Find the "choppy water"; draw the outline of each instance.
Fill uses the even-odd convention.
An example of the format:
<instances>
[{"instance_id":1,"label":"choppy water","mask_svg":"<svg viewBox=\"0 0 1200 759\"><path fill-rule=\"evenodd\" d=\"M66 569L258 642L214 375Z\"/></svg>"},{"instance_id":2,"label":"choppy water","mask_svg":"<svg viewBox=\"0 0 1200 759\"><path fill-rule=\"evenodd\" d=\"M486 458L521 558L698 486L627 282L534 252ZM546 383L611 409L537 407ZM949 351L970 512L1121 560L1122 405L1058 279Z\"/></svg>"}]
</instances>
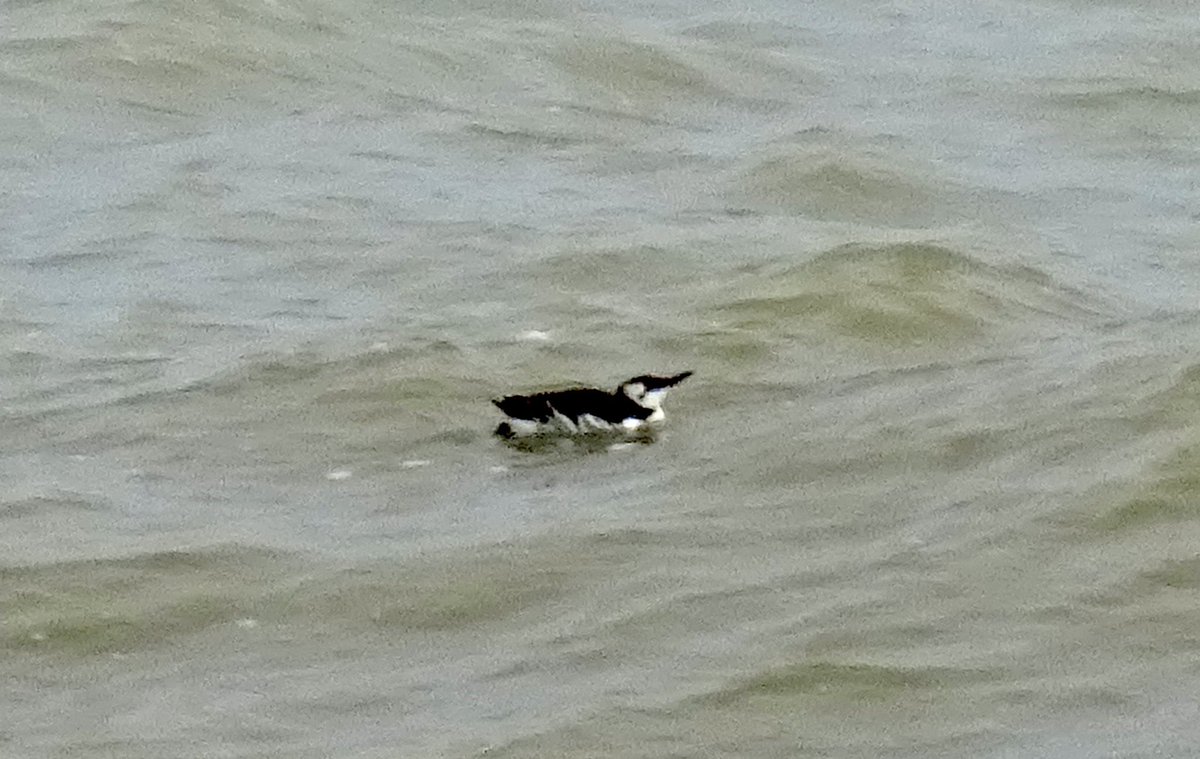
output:
<instances>
[{"instance_id":1,"label":"choppy water","mask_svg":"<svg viewBox=\"0 0 1200 759\"><path fill-rule=\"evenodd\" d=\"M0 755L7 757L829 756L894 757L1191 756L1200 740L1200 265L1196 177L1200 175L1200 18L1188 2L845 3L403 2L9 0L0 15L0 658ZM614 383L636 373L696 370L668 402L671 418L655 444L617 451L508 449L491 438L493 395L565 382Z\"/></svg>"}]
</instances>

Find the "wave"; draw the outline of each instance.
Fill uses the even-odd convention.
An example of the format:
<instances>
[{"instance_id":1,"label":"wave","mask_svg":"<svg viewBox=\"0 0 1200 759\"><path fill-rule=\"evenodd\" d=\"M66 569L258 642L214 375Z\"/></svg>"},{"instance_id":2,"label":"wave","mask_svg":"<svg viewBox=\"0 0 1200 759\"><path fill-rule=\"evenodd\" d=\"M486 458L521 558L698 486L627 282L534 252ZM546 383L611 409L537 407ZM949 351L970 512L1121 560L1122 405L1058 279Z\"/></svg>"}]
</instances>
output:
<instances>
[{"instance_id":1,"label":"wave","mask_svg":"<svg viewBox=\"0 0 1200 759\"><path fill-rule=\"evenodd\" d=\"M397 6L364 2L340 9L308 0L220 0L199 4L173 0L132 0L79 10L66 4L37 4L43 24L28 23L29 28L43 27L46 14L58 13L57 33L11 39L4 47L31 79L50 83L60 91L91 97L99 94L169 120L184 119L234 106L282 106L289 110L326 102L334 92L353 88L380 97L434 95L445 78L460 75L465 86L474 79L469 69L485 78L486 68L468 42L446 30L444 22L425 17L421 3ZM400 32L389 37L382 29Z\"/></svg>"},{"instance_id":2,"label":"wave","mask_svg":"<svg viewBox=\"0 0 1200 759\"><path fill-rule=\"evenodd\" d=\"M983 690L1004 679L1003 673L954 667L909 667L875 664L818 661L770 668L704 694L666 705L619 707L602 710L556 728L520 736L487 751L499 757L540 755L569 757L594 755L585 747L604 745L610 754L692 756L714 750L725 755L795 756L797 745L816 755L844 753L850 747L865 756L879 756L881 745L903 745L917 755L975 755L1001 738L997 727L949 721L932 727L921 717L932 709L953 712L956 697L972 704L991 700L999 709L1005 706ZM845 723L848 711L878 728L866 729Z\"/></svg>"},{"instance_id":3,"label":"wave","mask_svg":"<svg viewBox=\"0 0 1200 759\"><path fill-rule=\"evenodd\" d=\"M727 97L731 94L713 82L704 72L673 54L651 44L613 38L586 38L577 41L562 51L559 61L563 67L581 80L587 82L589 88L598 87L611 92L623 100L655 100L665 97L691 97L710 98Z\"/></svg>"},{"instance_id":4,"label":"wave","mask_svg":"<svg viewBox=\"0 0 1200 759\"><path fill-rule=\"evenodd\" d=\"M1159 83L1125 79L1107 80L1067 79L1039 81L1028 97L1039 122L1055 124L1083 142L1101 141L1120 151L1135 149L1141 154L1151 151L1174 164L1196 162L1185 137L1200 114L1200 88L1163 86Z\"/></svg>"},{"instance_id":5,"label":"wave","mask_svg":"<svg viewBox=\"0 0 1200 759\"><path fill-rule=\"evenodd\" d=\"M709 693L699 700L703 703L720 707L746 698L785 698L809 695L819 695L824 698L875 699L893 699L899 692L913 696L923 691L937 692L942 690L992 682L1004 676L1000 673L987 670L950 667L901 667L884 665L817 661L776 668Z\"/></svg>"},{"instance_id":6,"label":"wave","mask_svg":"<svg viewBox=\"0 0 1200 759\"><path fill-rule=\"evenodd\" d=\"M946 221L945 204L931 187L905 178L894 171L853 161L820 156L783 156L764 160L747 172L743 180L749 206L758 210L779 211L830 220L913 226Z\"/></svg>"},{"instance_id":7,"label":"wave","mask_svg":"<svg viewBox=\"0 0 1200 759\"><path fill-rule=\"evenodd\" d=\"M1139 476L1137 481L1122 488L1105 487L1107 505L1083 520L1089 532L1104 535L1138 530L1157 525L1167 525L1194 522L1200 513L1200 444L1190 444L1176 451L1164 462L1152 467L1150 471Z\"/></svg>"},{"instance_id":8,"label":"wave","mask_svg":"<svg viewBox=\"0 0 1200 759\"><path fill-rule=\"evenodd\" d=\"M1167 386L1150 394L1139 403L1135 410L1136 419L1148 429L1176 429L1200 423L1200 364L1192 364L1176 372Z\"/></svg>"},{"instance_id":9,"label":"wave","mask_svg":"<svg viewBox=\"0 0 1200 759\"><path fill-rule=\"evenodd\" d=\"M887 134L864 139L838 130L812 128L779 141L749 159L749 166L730 176L727 202L759 213L797 215L827 222L845 222L883 227L926 228L1000 218L1019 207L1019 201L1009 194L961 185L940 177L935 167L905 159Z\"/></svg>"},{"instance_id":10,"label":"wave","mask_svg":"<svg viewBox=\"0 0 1200 759\"><path fill-rule=\"evenodd\" d=\"M1193 108L1200 105L1200 89L1167 88L1150 85L1135 85L1112 87L1102 86L1088 87L1081 83L1076 88L1043 96L1045 101L1064 107L1095 111L1112 111L1151 108L1160 106Z\"/></svg>"},{"instance_id":11,"label":"wave","mask_svg":"<svg viewBox=\"0 0 1200 759\"><path fill-rule=\"evenodd\" d=\"M87 494L63 491L50 494L0 500L0 519L32 517L37 518L57 512L75 513L101 511L111 507L109 503Z\"/></svg>"},{"instance_id":12,"label":"wave","mask_svg":"<svg viewBox=\"0 0 1200 759\"><path fill-rule=\"evenodd\" d=\"M927 343L952 344L1011 326L1015 320L1025 322L1094 320L1097 316L1096 306L1077 292L1056 286L1048 275L1028 266L995 266L951 247L925 242L849 244L830 249L799 265L763 266L748 274L736 289L754 294L731 298L715 309L728 328L782 334L825 329L842 336L887 345Z\"/></svg>"},{"instance_id":13,"label":"wave","mask_svg":"<svg viewBox=\"0 0 1200 759\"><path fill-rule=\"evenodd\" d=\"M298 558L277 551L238 545L228 545L209 548L156 552L121 558L78 560L26 566L0 567L0 611L6 623L0 631L0 639L5 645L33 652L52 652L81 655L130 651L154 647L174 638L254 616L263 587L297 566Z\"/></svg>"},{"instance_id":14,"label":"wave","mask_svg":"<svg viewBox=\"0 0 1200 759\"><path fill-rule=\"evenodd\" d=\"M494 623L511 617L526 608L559 598L561 578L553 571L534 569L525 572L519 565L502 560L464 563L432 571L393 566L364 567L301 584L286 593L275 596L275 608L303 608L302 615L325 619L341 619L348 627L375 629L384 628L399 631L443 631L465 628L487 622Z\"/></svg>"}]
</instances>

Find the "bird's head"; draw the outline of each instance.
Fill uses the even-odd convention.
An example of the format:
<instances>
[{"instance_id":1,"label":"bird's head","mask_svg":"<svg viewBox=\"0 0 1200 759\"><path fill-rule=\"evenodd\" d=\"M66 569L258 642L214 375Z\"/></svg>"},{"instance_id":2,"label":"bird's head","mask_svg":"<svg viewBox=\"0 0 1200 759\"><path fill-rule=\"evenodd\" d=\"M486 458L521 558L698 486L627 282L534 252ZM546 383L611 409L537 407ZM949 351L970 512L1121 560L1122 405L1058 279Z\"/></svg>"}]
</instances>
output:
<instances>
[{"instance_id":1,"label":"bird's head","mask_svg":"<svg viewBox=\"0 0 1200 759\"><path fill-rule=\"evenodd\" d=\"M660 410L666 395L671 388L693 374L692 370L671 376L641 375L622 382L617 391L624 394L640 406L654 410Z\"/></svg>"}]
</instances>

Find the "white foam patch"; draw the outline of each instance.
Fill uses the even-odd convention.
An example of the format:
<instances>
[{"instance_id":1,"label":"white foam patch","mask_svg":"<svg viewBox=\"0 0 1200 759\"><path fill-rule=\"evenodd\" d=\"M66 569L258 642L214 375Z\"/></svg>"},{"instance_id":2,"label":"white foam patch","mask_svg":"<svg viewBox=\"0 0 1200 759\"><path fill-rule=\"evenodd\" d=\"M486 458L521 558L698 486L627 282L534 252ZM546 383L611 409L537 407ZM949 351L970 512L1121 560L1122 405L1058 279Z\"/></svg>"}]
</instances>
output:
<instances>
[{"instance_id":1,"label":"white foam patch","mask_svg":"<svg viewBox=\"0 0 1200 759\"><path fill-rule=\"evenodd\" d=\"M235 625L239 628L244 629L255 629L259 624L257 620L250 618L243 618L235 621Z\"/></svg>"},{"instance_id":2,"label":"white foam patch","mask_svg":"<svg viewBox=\"0 0 1200 759\"><path fill-rule=\"evenodd\" d=\"M401 462L401 467L408 469L428 466L431 462L430 460L418 459L414 459L412 460L406 460Z\"/></svg>"},{"instance_id":3,"label":"white foam patch","mask_svg":"<svg viewBox=\"0 0 1200 759\"><path fill-rule=\"evenodd\" d=\"M509 467L502 465L495 465L490 467L488 471L493 474L500 474L509 471Z\"/></svg>"},{"instance_id":4,"label":"white foam patch","mask_svg":"<svg viewBox=\"0 0 1200 759\"><path fill-rule=\"evenodd\" d=\"M328 472L325 476L325 479L332 481L340 481L348 479L353 476L353 472L348 469L339 469Z\"/></svg>"},{"instance_id":5,"label":"white foam patch","mask_svg":"<svg viewBox=\"0 0 1200 759\"><path fill-rule=\"evenodd\" d=\"M551 340L549 333L541 330L528 330L517 335L517 339L524 341L534 341L543 342Z\"/></svg>"}]
</instances>

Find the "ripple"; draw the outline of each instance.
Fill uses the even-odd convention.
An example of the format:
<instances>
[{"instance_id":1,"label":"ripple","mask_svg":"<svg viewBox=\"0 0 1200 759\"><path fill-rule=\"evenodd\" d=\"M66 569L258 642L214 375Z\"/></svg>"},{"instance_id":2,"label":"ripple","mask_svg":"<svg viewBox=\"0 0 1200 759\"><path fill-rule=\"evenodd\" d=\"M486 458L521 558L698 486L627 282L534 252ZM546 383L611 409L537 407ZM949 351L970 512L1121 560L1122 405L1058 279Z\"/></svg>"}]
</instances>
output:
<instances>
[{"instance_id":1,"label":"ripple","mask_svg":"<svg viewBox=\"0 0 1200 759\"><path fill-rule=\"evenodd\" d=\"M681 58L677 54L647 43L613 38L581 38L564 48L559 56L561 65L581 80L617 94L623 101L649 103L668 95L672 97L700 97L713 98L728 95L698 68Z\"/></svg>"},{"instance_id":2,"label":"ripple","mask_svg":"<svg viewBox=\"0 0 1200 759\"><path fill-rule=\"evenodd\" d=\"M891 699L900 691L914 694L924 691L936 691L995 681L998 675L989 671L948 667L903 667L855 663L813 662L772 669L704 696L702 702L722 706L748 698L786 698L804 695L817 695L830 698Z\"/></svg>"},{"instance_id":3,"label":"ripple","mask_svg":"<svg viewBox=\"0 0 1200 759\"><path fill-rule=\"evenodd\" d=\"M110 503L82 493L60 492L49 495L39 495L21 498L0 500L0 519L13 518L40 517L57 512L65 512L72 513L101 511L111 507Z\"/></svg>"},{"instance_id":4,"label":"ripple","mask_svg":"<svg viewBox=\"0 0 1200 759\"><path fill-rule=\"evenodd\" d=\"M29 566L0 568L0 614L6 622L0 630L0 642L17 648L80 655L126 652L158 646L171 639L256 616L254 594L263 592L261 586L293 565L295 559L275 551L232 545L203 549L155 552L123 558L69 561Z\"/></svg>"},{"instance_id":5,"label":"ripple","mask_svg":"<svg viewBox=\"0 0 1200 759\"><path fill-rule=\"evenodd\" d=\"M303 583L279 599L289 607L303 609L303 615L326 619L339 619L352 628L386 628L398 631L448 631L504 621L526 610L559 598L570 571L531 562L494 557L433 569L426 565L420 569L382 565L349 571Z\"/></svg>"}]
</instances>

